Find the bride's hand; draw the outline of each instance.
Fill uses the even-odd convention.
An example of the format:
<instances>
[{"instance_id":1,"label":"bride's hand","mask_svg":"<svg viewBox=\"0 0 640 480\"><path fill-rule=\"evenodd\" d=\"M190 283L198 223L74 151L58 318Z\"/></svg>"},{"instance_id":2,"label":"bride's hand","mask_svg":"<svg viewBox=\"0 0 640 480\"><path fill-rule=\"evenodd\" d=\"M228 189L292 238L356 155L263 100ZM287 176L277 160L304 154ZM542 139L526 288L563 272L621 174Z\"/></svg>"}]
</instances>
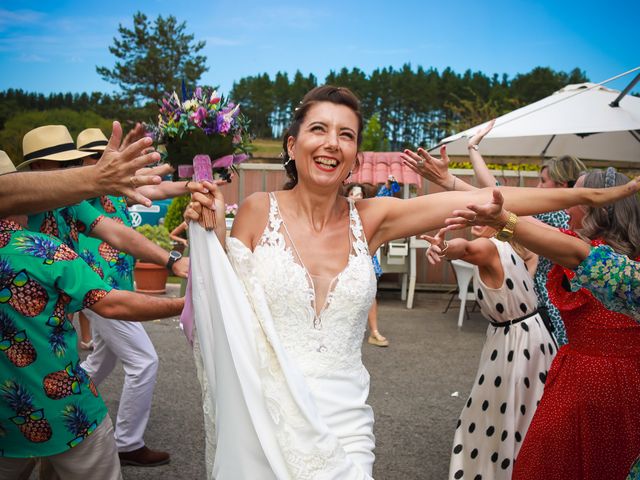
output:
<instances>
[{"instance_id":1,"label":"bride's hand","mask_svg":"<svg viewBox=\"0 0 640 480\"><path fill-rule=\"evenodd\" d=\"M191 201L185 210L184 217L187 222L192 220L202 222L202 208L207 208L215 213L216 211L223 212L225 211L224 197L218 186L225 183L224 181L217 181L213 182L205 181L201 182L189 181L187 187L191 193Z\"/></svg>"}]
</instances>

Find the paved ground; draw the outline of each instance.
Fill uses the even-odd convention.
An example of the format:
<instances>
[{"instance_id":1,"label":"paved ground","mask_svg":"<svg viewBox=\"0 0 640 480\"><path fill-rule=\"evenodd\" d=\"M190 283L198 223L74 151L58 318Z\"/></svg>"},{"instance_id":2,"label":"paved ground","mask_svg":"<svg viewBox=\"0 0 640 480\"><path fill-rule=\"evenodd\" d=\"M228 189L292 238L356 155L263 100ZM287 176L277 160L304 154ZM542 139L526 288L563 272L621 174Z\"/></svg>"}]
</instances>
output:
<instances>
[{"instance_id":1,"label":"paved ground","mask_svg":"<svg viewBox=\"0 0 640 480\"><path fill-rule=\"evenodd\" d=\"M456 325L457 301L446 315L441 313L449 297L443 294L417 293L414 310L407 310L395 292L381 292L379 305L380 329L392 342L389 348L380 348L364 343L363 356L372 378L370 401L376 416L375 434L377 442L374 478L399 480L408 479L441 480L447 477L450 448L456 421L472 385L483 340L486 323L476 311L459 331ZM158 352L160 365L152 412L145 440L150 447L166 449L173 455L170 465L154 468L123 467L124 480L161 479L205 479L203 437L200 391L191 352L178 325L176 318L145 324ZM100 389L114 419L122 383L122 370L119 365Z\"/></svg>"}]
</instances>

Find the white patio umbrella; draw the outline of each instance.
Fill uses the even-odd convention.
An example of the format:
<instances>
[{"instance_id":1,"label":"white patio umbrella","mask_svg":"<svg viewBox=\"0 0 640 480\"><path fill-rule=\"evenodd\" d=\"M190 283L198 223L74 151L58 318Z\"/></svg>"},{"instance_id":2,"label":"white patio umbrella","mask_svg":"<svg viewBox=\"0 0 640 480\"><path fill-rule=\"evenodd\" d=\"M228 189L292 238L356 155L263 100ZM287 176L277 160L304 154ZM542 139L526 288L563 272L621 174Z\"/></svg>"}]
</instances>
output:
<instances>
[{"instance_id":1,"label":"white patio umbrella","mask_svg":"<svg viewBox=\"0 0 640 480\"><path fill-rule=\"evenodd\" d=\"M640 162L640 98L626 95L619 102L619 106L609 106L621 93L590 82L566 86L548 97L497 118L494 128L482 141L480 153L489 156L530 156L551 157L564 154L571 154L583 159L630 162ZM437 152L441 145L446 144L448 155L467 155L467 139L486 124L485 123L444 139L430 152Z\"/></svg>"}]
</instances>

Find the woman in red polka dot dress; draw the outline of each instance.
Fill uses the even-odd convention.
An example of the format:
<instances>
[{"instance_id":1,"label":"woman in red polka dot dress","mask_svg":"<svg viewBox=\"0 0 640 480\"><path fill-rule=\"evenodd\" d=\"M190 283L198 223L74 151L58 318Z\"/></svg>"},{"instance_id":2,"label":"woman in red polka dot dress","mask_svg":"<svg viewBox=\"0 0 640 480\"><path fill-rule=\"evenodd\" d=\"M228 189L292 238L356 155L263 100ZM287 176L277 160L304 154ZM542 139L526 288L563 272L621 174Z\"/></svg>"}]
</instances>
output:
<instances>
[{"instance_id":1,"label":"woman in red polka dot dress","mask_svg":"<svg viewBox=\"0 0 640 480\"><path fill-rule=\"evenodd\" d=\"M613 480L626 478L631 465L640 452L640 325L628 316L608 310L585 289L572 293L567 281L574 273L556 265L549 275L547 286L552 300L559 309L567 327L569 344L560 350L549 373L544 396L521 451L514 473L514 479L544 478L551 480L560 479ZM594 243L607 243L616 251L634 258L640 253L640 204L636 195L604 208L582 210L572 208L572 224L578 227L580 213L584 215L582 233L591 238L599 238ZM608 173L592 172L579 179L576 186L613 186L628 182L629 178L610 169Z\"/></svg>"},{"instance_id":2,"label":"woman in red polka dot dress","mask_svg":"<svg viewBox=\"0 0 640 480\"><path fill-rule=\"evenodd\" d=\"M496 232L489 227L474 227L472 231L478 238L472 241L458 238L445 242L443 229L435 237L423 236L431 244L426 256L433 265L443 258L464 260L474 264L474 286L482 314L489 322L475 382L461 414L455 432L449 472L449 479L472 479L511 480L513 464L544 390L544 382L557 348L544 318L537 310L537 300L530 271L534 272L537 256L518 246L491 238Z\"/></svg>"}]
</instances>

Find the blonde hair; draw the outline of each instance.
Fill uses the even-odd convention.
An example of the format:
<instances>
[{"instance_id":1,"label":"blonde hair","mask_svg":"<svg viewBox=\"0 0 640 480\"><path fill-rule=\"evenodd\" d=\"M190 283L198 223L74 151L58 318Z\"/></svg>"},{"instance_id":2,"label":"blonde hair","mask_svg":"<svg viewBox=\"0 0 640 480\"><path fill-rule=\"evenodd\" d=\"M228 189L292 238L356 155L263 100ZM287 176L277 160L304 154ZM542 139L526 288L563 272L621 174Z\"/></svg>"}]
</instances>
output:
<instances>
[{"instance_id":1,"label":"blonde hair","mask_svg":"<svg viewBox=\"0 0 640 480\"><path fill-rule=\"evenodd\" d=\"M549 177L558 184L567 183L567 187L573 187L576 181L587 169L583 162L576 157L569 155L563 155L561 156L552 158L544 163L542 169L547 169Z\"/></svg>"}]
</instances>

